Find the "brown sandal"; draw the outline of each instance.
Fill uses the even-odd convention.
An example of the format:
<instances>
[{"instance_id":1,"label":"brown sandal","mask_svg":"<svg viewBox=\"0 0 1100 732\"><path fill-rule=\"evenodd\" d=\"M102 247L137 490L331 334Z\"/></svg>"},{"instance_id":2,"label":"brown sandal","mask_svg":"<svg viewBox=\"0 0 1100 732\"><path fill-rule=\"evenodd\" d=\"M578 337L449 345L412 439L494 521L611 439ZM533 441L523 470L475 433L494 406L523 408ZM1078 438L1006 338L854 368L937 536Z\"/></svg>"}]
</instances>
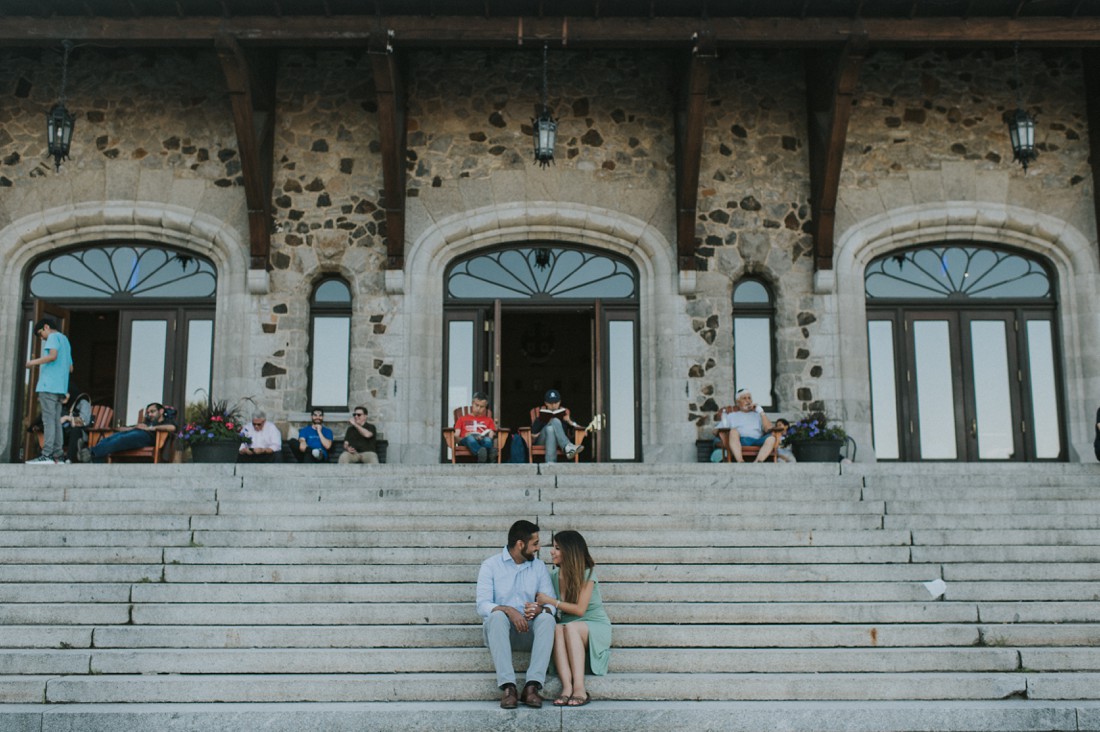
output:
<instances>
[{"instance_id":1,"label":"brown sandal","mask_svg":"<svg viewBox=\"0 0 1100 732\"><path fill-rule=\"evenodd\" d=\"M566 705L570 707L578 707L586 705L591 702L591 696L587 692L585 696L582 700L580 696L573 696L569 697L569 700Z\"/></svg>"},{"instance_id":2,"label":"brown sandal","mask_svg":"<svg viewBox=\"0 0 1100 732\"><path fill-rule=\"evenodd\" d=\"M553 706L567 706L572 698L572 696L563 694L555 699L553 702Z\"/></svg>"}]
</instances>

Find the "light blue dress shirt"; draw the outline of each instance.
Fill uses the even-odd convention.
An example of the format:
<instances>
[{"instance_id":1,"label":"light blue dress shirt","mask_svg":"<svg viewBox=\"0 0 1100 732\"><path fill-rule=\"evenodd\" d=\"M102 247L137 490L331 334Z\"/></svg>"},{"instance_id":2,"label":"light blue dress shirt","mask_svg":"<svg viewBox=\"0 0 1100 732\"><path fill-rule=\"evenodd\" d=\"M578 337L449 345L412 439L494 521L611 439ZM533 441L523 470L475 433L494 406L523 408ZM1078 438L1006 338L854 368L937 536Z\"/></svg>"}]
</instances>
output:
<instances>
[{"instance_id":1,"label":"light blue dress shirt","mask_svg":"<svg viewBox=\"0 0 1100 732\"><path fill-rule=\"evenodd\" d=\"M536 593L541 592L557 598L546 565L538 558L519 564L514 561L506 546L501 553L494 555L483 561L479 571L477 586L477 612L483 618L487 618L496 606L512 606L523 614L525 602L534 602Z\"/></svg>"}]
</instances>

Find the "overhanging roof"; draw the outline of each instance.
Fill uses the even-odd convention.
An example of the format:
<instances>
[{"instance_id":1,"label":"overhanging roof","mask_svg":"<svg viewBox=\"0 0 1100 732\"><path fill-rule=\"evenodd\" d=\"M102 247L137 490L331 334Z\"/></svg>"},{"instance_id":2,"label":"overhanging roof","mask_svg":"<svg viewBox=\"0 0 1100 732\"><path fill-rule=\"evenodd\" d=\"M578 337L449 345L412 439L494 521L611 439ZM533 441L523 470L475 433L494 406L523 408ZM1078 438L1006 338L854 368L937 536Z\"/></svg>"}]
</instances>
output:
<instances>
[{"instance_id":1,"label":"overhanging roof","mask_svg":"<svg viewBox=\"0 0 1100 732\"><path fill-rule=\"evenodd\" d=\"M504 46L547 41L575 47L612 46L678 46L688 44L693 33L708 31L719 45L812 46L839 44L858 34L874 45L970 45L1020 43L1027 45L1100 45L1100 0L33 0L0 0L0 45L9 46L48 44L65 38L121 45L202 44L219 35L230 35L248 43L283 45L360 45L369 35L392 31L396 45Z\"/></svg>"}]
</instances>

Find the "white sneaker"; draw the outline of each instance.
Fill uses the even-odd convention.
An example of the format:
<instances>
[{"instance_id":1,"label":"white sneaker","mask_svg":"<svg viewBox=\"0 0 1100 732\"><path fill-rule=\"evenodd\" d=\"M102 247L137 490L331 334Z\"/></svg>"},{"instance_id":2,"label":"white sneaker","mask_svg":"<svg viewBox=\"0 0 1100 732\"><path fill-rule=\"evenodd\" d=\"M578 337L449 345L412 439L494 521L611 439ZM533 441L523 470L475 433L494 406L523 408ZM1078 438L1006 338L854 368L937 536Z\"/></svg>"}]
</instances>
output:
<instances>
[{"instance_id":1,"label":"white sneaker","mask_svg":"<svg viewBox=\"0 0 1100 732\"><path fill-rule=\"evenodd\" d=\"M44 455L40 455L39 457L26 461L25 465L26 464L31 465L38 465L55 464L55 460L49 457Z\"/></svg>"}]
</instances>

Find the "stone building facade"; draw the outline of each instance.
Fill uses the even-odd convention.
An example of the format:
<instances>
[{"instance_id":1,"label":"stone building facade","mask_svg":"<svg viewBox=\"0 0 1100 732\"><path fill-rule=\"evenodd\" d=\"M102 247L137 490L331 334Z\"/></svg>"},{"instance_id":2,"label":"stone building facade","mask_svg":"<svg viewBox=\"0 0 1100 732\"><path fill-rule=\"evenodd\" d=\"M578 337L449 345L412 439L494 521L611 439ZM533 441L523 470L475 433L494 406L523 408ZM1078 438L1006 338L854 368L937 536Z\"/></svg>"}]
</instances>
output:
<instances>
[{"instance_id":1,"label":"stone building facade","mask_svg":"<svg viewBox=\"0 0 1100 732\"><path fill-rule=\"evenodd\" d=\"M697 216L696 271L678 271L676 257L676 59L659 50L551 51L547 72L550 107L559 120L555 164L543 169L532 162L531 118L541 79L541 55L528 50L412 50L402 57L407 89L407 189L404 269L387 271L378 107L367 54L349 50L280 50L277 54L273 185L274 229L266 283L249 277L247 209L232 117L216 55L210 50L103 50L88 46L73 53L67 104L78 115L72 153L57 173L44 155L43 118L58 93L52 51L0 51L0 352L0 441L16 456L31 269L57 252L136 240L209 259L217 271L210 373L210 393L232 399L248 397L284 426L302 420L310 407L314 293L324 278L337 277L349 287L348 406L364 403L390 443L389 461L435 463L447 414L447 273L462 258L528 242L550 242L616 257L636 272L636 379L634 460L693 461L696 440L709 435L713 412L734 400L734 288L748 276L772 294L774 413L791 417L822 408L845 425L860 445L860 459L874 459L872 380L864 274L877 257L942 242L966 242L1028 256L1048 267L1052 291L1061 459L1086 459L1100 381L1100 269L1081 54L1074 50L1020 52L1023 102L1039 115L1039 157L1026 172L1014 163L1002 117L1015 103L1012 55L985 49L961 52L876 50L867 57L856 88L839 194L833 268L815 270L810 225L806 80L801 53L789 50L724 51L713 64L707 96ZM586 394L572 404L581 415L591 411Z\"/></svg>"}]
</instances>

